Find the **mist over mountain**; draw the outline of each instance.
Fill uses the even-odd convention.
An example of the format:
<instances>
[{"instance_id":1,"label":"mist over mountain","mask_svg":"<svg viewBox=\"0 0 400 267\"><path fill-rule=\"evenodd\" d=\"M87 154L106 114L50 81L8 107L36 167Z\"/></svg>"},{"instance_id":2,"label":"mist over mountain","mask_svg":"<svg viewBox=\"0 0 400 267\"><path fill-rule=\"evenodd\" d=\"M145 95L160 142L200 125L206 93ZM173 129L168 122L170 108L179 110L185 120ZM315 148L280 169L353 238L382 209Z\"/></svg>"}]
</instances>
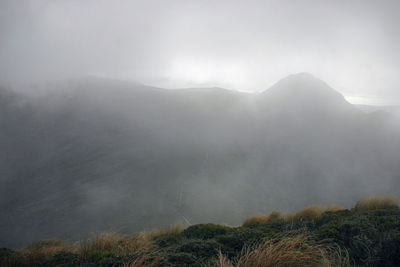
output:
<instances>
[{"instance_id":1,"label":"mist over mountain","mask_svg":"<svg viewBox=\"0 0 400 267\"><path fill-rule=\"evenodd\" d=\"M27 97L4 88L0 88L0 218L0 246L17 246L30 241L55 237L78 239L92 232L114 229L120 231L139 231L180 221L189 224L207 222L236 224L251 214L279 209L289 211L314 203L330 204L339 199L345 207L364 195L385 193L400 194L400 124L394 108L381 111L367 112L347 102L344 97L324 82L307 73L287 76L262 93L247 94L220 88L199 88L170 90L133 83L90 77L52 85L55 89L38 97Z\"/></svg>"}]
</instances>

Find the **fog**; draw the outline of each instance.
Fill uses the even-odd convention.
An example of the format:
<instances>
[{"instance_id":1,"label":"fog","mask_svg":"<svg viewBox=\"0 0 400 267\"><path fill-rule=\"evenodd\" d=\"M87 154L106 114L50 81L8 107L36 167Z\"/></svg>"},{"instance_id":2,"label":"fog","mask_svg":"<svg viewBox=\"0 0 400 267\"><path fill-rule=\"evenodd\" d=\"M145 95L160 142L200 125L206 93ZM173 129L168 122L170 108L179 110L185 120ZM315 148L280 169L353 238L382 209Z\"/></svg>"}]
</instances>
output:
<instances>
[{"instance_id":1,"label":"fog","mask_svg":"<svg viewBox=\"0 0 400 267\"><path fill-rule=\"evenodd\" d=\"M17 247L40 239L57 238L79 240L94 232L109 231L129 232L147 230L181 221L187 225L207 222L237 225L250 215L278 210L288 212L312 204L339 204L350 208L360 197L378 194L400 195L400 102L398 72L399 64L397 15L399 4L395 1L330 1L164 1L1 1L0 10L0 246Z\"/></svg>"},{"instance_id":2,"label":"fog","mask_svg":"<svg viewBox=\"0 0 400 267\"><path fill-rule=\"evenodd\" d=\"M0 4L0 80L13 84L29 85L79 76L92 75L135 81L166 88L193 87L220 87L244 91L263 91L281 78L293 73L309 72L326 81L352 101L365 104L399 104L399 68L400 56L397 46L399 42L399 1L331 1L327 3L315 0L297 1L230 1L226 0L212 1L155 1L57 0L20 1L4 0Z\"/></svg>"}]
</instances>

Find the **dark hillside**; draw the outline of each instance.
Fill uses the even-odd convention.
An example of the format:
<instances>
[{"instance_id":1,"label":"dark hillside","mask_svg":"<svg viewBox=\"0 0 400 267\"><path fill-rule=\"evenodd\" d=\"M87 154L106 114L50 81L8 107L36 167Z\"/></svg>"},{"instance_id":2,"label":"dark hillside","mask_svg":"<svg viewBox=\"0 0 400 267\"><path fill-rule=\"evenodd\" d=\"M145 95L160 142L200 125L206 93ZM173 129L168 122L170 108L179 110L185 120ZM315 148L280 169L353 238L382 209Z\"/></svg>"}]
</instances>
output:
<instances>
[{"instance_id":1,"label":"dark hillside","mask_svg":"<svg viewBox=\"0 0 400 267\"><path fill-rule=\"evenodd\" d=\"M218 88L200 89L168 90L113 80L89 78L54 85L51 93L32 99L5 91L0 92L1 109L0 200L1 216L0 245L14 247L26 242L55 237L79 239L91 232L109 230L138 231L170 224L180 220L191 223L216 222L237 223L250 214L269 211L274 208L290 210L313 203L329 203L339 199L341 205L347 205L363 195L377 193L398 193L399 183L400 133L395 118L383 119L361 112L345 101L343 97L323 82L308 74L297 74L284 79L263 93L251 95Z\"/></svg>"}]
</instances>

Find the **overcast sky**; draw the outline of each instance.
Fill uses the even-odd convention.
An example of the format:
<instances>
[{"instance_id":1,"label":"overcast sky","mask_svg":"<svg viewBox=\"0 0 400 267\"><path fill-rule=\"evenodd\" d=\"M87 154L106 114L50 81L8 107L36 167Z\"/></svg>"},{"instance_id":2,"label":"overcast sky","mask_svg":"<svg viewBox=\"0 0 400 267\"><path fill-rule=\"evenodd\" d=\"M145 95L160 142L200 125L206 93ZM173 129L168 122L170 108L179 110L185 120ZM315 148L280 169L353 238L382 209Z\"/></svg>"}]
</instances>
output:
<instances>
[{"instance_id":1,"label":"overcast sky","mask_svg":"<svg viewBox=\"0 0 400 267\"><path fill-rule=\"evenodd\" d=\"M10 84L32 84L86 75L95 75L137 81L162 87L216 86L245 91L260 91L266 89L278 80L291 73L309 72L324 80L353 101L380 104L400 103L400 1L341 0L336 1L306 0L302 1L204 0L146 0L140 1L96 0L0 0L0 81Z\"/></svg>"}]
</instances>

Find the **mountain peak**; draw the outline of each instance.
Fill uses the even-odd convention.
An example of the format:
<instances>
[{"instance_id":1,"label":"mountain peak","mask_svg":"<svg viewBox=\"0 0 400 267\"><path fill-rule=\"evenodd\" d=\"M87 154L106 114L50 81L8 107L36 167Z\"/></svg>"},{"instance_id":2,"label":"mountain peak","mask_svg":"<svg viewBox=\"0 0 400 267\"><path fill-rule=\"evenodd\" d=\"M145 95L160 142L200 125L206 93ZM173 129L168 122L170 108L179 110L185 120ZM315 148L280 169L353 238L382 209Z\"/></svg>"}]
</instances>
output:
<instances>
[{"instance_id":1,"label":"mountain peak","mask_svg":"<svg viewBox=\"0 0 400 267\"><path fill-rule=\"evenodd\" d=\"M336 91L332 88L326 83L313 75L309 73L304 72L290 75L282 79L273 85L272 87L265 91L265 93L272 97L291 99L301 99L313 101L333 101L334 98L338 101L345 101L343 95Z\"/></svg>"},{"instance_id":2,"label":"mountain peak","mask_svg":"<svg viewBox=\"0 0 400 267\"><path fill-rule=\"evenodd\" d=\"M309 73L304 72L302 73L292 74L280 80L269 89L267 91L283 90L287 91L289 90L294 92L292 93L317 93L317 91L327 91L334 92L338 95L341 95L337 92L326 83L313 75Z\"/></svg>"},{"instance_id":3,"label":"mountain peak","mask_svg":"<svg viewBox=\"0 0 400 267\"><path fill-rule=\"evenodd\" d=\"M296 73L288 76L280 80L263 93L266 97L269 106L278 106L281 108L287 108L296 112L308 110L314 112L324 112L322 111L336 112L340 110L354 110L354 107L350 103L345 100L344 96L335 90L326 83L313 75L308 73Z\"/></svg>"},{"instance_id":4,"label":"mountain peak","mask_svg":"<svg viewBox=\"0 0 400 267\"><path fill-rule=\"evenodd\" d=\"M297 73L291 74L284 78L282 79L290 79L288 78L293 79L315 79L320 80L312 74L307 72L299 72L301 73Z\"/></svg>"}]
</instances>

